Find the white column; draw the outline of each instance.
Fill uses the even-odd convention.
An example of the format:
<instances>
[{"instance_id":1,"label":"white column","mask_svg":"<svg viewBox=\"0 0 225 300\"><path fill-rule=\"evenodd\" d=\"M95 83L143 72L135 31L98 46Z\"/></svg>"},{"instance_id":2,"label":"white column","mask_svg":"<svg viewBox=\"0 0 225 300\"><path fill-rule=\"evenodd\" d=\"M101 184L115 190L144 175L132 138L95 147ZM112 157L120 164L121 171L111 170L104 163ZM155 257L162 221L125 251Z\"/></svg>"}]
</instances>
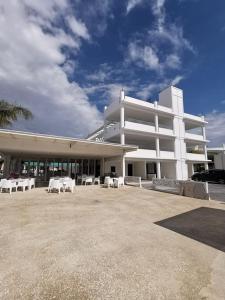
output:
<instances>
[{"instance_id":1,"label":"white column","mask_svg":"<svg viewBox=\"0 0 225 300\"><path fill-rule=\"evenodd\" d=\"M160 156L160 147L159 140L158 136L155 140L156 146L156 154L159 159Z\"/></svg>"},{"instance_id":2,"label":"white column","mask_svg":"<svg viewBox=\"0 0 225 300\"><path fill-rule=\"evenodd\" d=\"M202 126L202 132L203 140L206 140L206 133L205 126Z\"/></svg>"},{"instance_id":3,"label":"white column","mask_svg":"<svg viewBox=\"0 0 225 300\"><path fill-rule=\"evenodd\" d=\"M121 170L122 176L124 179L125 175L125 156L124 153L121 157Z\"/></svg>"},{"instance_id":4,"label":"white column","mask_svg":"<svg viewBox=\"0 0 225 300\"><path fill-rule=\"evenodd\" d=\"M155 131L158 132L159 130L158 118L158 114L155 114Z\"/></svg>"},{"instance_id":5,"label":"white column","mask_svg":"<svg viewBox=\"0 0 225 300\"><path fill-rule=\"evenodd\" d=\"M161 164L158 160L156 163L157 171L157 178L160 179L161 179Z\"/></svg>"},{"instance_id":6,"label":"white column","mask_svg":"<svg viewBox=\"0 0 225 300\"><path fill-rule=\"evenodd\" d=\"M203 164L205 165L205 170L206 170L210 169L208 167L208 163Z\"/></svg>"},{"instance_id":7,"label":"white column","mask_svg":"<svg viewBox=\"0 0 225 300\"><path fill-rule=\"evenodd\" d=\"M124 129L124 114L125 116L124 111L124 107L125 106L121 105L120 112L120 142L123 146L125 144L125 140Z\"/></svg>"}]
</instances>

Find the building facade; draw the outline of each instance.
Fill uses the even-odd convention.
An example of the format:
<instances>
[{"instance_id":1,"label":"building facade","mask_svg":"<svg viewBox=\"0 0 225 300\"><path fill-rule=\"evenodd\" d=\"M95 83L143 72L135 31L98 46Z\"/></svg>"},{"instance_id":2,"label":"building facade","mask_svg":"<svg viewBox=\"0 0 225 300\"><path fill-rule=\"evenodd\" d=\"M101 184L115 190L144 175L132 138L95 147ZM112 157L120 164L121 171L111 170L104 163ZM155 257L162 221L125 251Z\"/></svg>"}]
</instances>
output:
<instances>
[{"instance_id":1,"label":"building facade","mask_svg":"<svg viewBox=\"0 0 225 300\"><path fill-rule=\"evenodd\" d=\"M195 165L202 164L206 170L208 166L207 150L206 146L207 142L205 128L206 122L203 117L188 114L184 112L183 91L175 87L171 86L164 90L159 95L159 100L153 103L125 96L124 91L121 91L120 98L105 108L104 115L104 125L96 131L89 135L87 139L103 142L117 143L138 146L137 150L129 152L124 155L124 171L126 176L138 176L147 179L155 175L158 179L163 177L184 180L188 179L194 172ZM107 162L106 167L107 171L111 171L120 172L121 163L118 159L113 159Z\"/></svg>"},{"instance_id":2,"label":"building facade","mask_svg":"<svg viewBox=\"0 0 225 300\"><path fill-rule=\"evenodd\" d=\"M208 148L207 150L208 154L208 158L209 158L211 162L209 164L209 168L212 169L221 169L225 170L225 144L224 144L220 147Z\"/></svg>"}]
</instances>

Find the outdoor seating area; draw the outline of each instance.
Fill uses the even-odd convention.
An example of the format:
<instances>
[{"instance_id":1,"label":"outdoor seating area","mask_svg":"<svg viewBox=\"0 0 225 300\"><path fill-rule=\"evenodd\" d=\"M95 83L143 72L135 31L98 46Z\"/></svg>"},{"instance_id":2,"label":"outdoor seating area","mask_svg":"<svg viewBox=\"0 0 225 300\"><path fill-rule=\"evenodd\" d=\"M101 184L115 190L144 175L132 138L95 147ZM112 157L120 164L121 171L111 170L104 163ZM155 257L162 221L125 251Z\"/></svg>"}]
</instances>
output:
<instances>
[{"instance_id":1,"label":"outdoor seating area","mask_svg":"<svg viewBox=\"0 0 225 300\"><path fill-rule=\"evenodd\" d=\"M75 180L69 177L64 177L58 178L60 177L53 177L55 178L50 178L49 182L48 191L49 192L56 192L60 193L61 191L66 192L64 191L69 191L73 193L74 192L75 184L76 186Z\"/></svg>"},{"instance_id":2,"label":"outdoor seating area","mask_svg":"<svg viewBox=\"0 0 225 300\"><path fill-rule=\"evenodd\" d=\"M123 177L113 178L109 177L111 176L106 176L104 180L104 185L102 186L108 188L111 187L118 188L124 186L124 179Z\"/></svg>"},{"instance_id":3,"label":"outdoor seating area","mask_svg":"<svg viewBox=\"0 0 225 300\"><path fill-rule=\"evenodd\" d=\"M15 179L2 179L0 182L0 192L9 192L10 194L14 191L16 192L20 190L23 191L30 190L33 188L35 188L35 178L19 178Z\"/></svg>"}]
</instances>

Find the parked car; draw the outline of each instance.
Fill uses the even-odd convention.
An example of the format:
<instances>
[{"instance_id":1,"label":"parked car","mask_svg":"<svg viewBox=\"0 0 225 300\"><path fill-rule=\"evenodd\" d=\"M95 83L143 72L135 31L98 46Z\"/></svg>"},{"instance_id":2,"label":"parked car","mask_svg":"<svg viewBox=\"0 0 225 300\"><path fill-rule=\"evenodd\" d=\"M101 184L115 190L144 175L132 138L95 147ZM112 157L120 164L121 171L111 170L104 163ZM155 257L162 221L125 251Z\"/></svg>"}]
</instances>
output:
<instances>
[{"instance_id":1,"label":"parked car","mask_svg":"<svg viewBox=\"0 0 225 300\"><path fill-rule=\"evenodd\" d=\"M225 170L215 169L211 169L213 170L208 170L196 173L191 176L192 180L199 181L206 181L220 183L225 183Z\"/></svg>"}]
</instances>

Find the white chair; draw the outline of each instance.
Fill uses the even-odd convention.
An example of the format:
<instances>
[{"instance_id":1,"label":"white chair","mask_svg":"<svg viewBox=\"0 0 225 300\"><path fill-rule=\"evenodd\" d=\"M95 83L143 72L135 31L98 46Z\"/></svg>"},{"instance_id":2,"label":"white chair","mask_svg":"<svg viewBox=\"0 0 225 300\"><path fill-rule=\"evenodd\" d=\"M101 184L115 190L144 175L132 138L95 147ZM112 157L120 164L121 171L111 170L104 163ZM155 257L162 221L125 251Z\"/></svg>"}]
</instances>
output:
<instances>
[{"instance_id":1,"label":"white chair","mask_svg":"<svg viewBox=\"0 0 225 300\"><path fill-rule=\"evenodd\" d=\"M113 187L114 186L113 179L108 176L106 176L104 182L104 187L105 187L109 188L110 186Z\"/></svg>"},{"instance_id":2,"label":"white chair","mask_svg":"<svg viewBox=\"0 0 225 300\"><path fill-rule=\"evenodd\" d=\"M29 191L30 189L31 191L32 187L35 188L35 178L31 178L27 179L29 180Z\"/></svg>"},{"instance_id":3,"label":"white chair","mask_svg":"<svg viewBox=\"0 0 225 300\"><path fill-rule=\"evenodd\" d=\"M10 195L11 193L14 188L17 192L17 186L15 181L8 180L6 179L2 179L1 182L0 191L2 192L4 190L9 191Z\"/></svg>"},{"instance_id":4,"label":"white chair","mask_svg":"<svg viewBox=\"0 0 225 300\"><path fill-rule=\"evenodd\" d=\"M93 178L91 177L86 177L85 181L85 185L90 184L94 183L93 182Z\"/></svg>"},{"instance_id":5,"label":"white chair","mask_svg":"<svg viewBox=\"0 0 225 300\"><path fill-rule=\"evenodd\" d=\"M24 192L26 189L27 187L29 190L29 179L18 179L17 189L18 191L18 188L22 188L20 189Z\"/></svg>"},{"instance_id":6,"label":"white chair","mask_svg":"<svg viewBox=\"0 0 225 300\"><path fill-rule=\"evenodd\" d=\"M76 183L74 179L73 181L70 177L69 179L66 179L63 184L64 190L68 190L68 189L73 193L74 191L74 187L75 189Z\"/></svg>"},{"instance_id":7,"label":"white chair","mask_svg":"<svg viewBox=\"0 0 225 300\"><path fill-rule=\"evenodd\" d=\"M93 182L94 186L96 184L100 185L100 177L95 177Z\"/></svg>"},{"instance_id":8,"label":"white chair","mask_svg":"<svg viewBox=\"0 0 225 300\"><path fill-rule=\"evenodd\" d=\"M124 186L124 178L122 177L118 177L120 178L115 178L114 181L114 187L118 188L122 186Z\"/></svg>"},{"instance_id":9,"label":"white chair","mask_svg":"<svg viewBox=\"0 0 225 300\"><path fill-rule=\"evenodd\" d=\"M63 190L63 183L59 181L61 180L57 179L52 179L52 180L50 179L49 183L48 192L51 192L55 190L56 190L59 194L62 188Z\"/></svg>"}]
</instances>

